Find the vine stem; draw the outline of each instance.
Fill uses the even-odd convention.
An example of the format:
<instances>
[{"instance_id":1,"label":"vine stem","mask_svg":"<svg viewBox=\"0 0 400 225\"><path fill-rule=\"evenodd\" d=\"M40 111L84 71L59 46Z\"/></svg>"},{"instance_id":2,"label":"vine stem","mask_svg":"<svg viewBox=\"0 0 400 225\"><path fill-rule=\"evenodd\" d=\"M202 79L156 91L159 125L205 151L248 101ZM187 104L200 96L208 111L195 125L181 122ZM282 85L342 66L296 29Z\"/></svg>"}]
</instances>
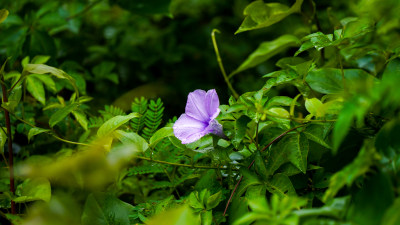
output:
<instances>
[{"instance_id":1,"label":"vine stem","mask_svg":"<svg viewBox=\"0 0 400 225\"><path fill-rule=\"evenodd\" d=\"M306 125L307 124L303 124L298 126L297 126L286 131L281 134L275 138L260 151L262 152L264 151L269 147L275 142L290 132L295 130ZM236 184L229 198L224 211L223 216L225 216L231 201L237 189L243 178L243 176L242 175ZM247 168L248 169L250 169L252 167L255 162L255 160L253 160Z\"/></svg>"},{"instance_id":2,"label":"vine stem","mask_svg":"<svg viewBox=\"0 0 400 225\"><path fill-rule=\"evenodd\" d=\"M228 87L232 93L236 100L237 98L238 100L239 96L237 92L236 92L231 84L227 75L220 56L216 40L215 35L215 33L220 33L220 31L216 29L213 29L211 33L212 41L213 45L216 55L219 67L226 83L227 83Z\"/></svg>"},{"instance_id":3,"label":"vine stem","mask_svg":"<svg viewBox=\"0 0 400 225\"><path fill-rule=\"evenodd\" d=\"M201 169L214 169L225 170L229 170L229 168L221 167L203 166L187 164L176 163L164 161L158 160L153 159L141 156L133 156L139 159L145 160L148 161L157 163L170 165L184 167L194 168Z\"/></svg>"},{"instance_id":4,"label":"vine stem","mask_svg":"<svg viewBox=\"0 0 400 225\"><path fill-rule=\"evenodd\" d=\"M10 187L10 191L14 194L15 194L15 185L14 176L13 157L12 138L11 127L10 114L8 110L4 109L5 119L7 132L8 140L8 151L9 155L8 162ZM4 75L2 70L1 72L1 83L3 98L3 103L7 103L8 101L7 91L4 80ZM11 202L11 214L16 214L16 207L15 203L12 199Z\"/></svg>"}]
</instances>

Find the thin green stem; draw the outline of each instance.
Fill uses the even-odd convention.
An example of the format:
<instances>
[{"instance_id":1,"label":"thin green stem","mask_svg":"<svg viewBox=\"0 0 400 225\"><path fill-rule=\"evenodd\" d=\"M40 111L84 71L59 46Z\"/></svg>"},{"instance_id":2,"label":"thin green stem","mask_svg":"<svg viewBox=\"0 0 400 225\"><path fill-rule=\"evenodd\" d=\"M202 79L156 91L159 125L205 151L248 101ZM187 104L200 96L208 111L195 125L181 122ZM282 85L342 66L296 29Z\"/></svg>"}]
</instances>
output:
<instances>
[{"instance_id":1,"label":"thin green stem","mask_svg":"<svg viewBox=\"0 0 400 225\"><path fill-rule=\"evenodd\" d=\"M238 93L235 91L231 83L230 82L223 65L222 60L220 56L216 40L215 35L216 31L218 33L220 33L220 31L214 28L211 34L213 45L216 55L219 67L220 67L221 72L228 87L232 93L235 98L236 99L240 98L239 97Z\"/></svg>"},{"instance_id":2,"label":"thin green stem","mask_svg":"<svg viewBox=\"0 0 400 225\"><path fill-rule=\"evenodd\" d=\"M139 156L135 156L136 158L148 161L157 163L170 165L175 166L186 167L200 169L213 169L228 170L229 168L222 167L204 166L197 165L176 163L165 161L158 160L149 158L147 157Z\"/></svg>"}]
</instances>

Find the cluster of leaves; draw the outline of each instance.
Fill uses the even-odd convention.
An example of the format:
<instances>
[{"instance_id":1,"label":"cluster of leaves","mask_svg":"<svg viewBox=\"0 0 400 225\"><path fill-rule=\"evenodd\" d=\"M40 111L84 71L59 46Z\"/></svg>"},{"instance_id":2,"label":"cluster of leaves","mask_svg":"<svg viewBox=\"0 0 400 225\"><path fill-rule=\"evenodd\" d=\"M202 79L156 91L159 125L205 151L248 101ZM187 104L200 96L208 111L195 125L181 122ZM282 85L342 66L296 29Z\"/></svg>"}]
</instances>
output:
<instances>
[{"instance_id":1,"label":"cluster of leaves","mask_svg":"<svg viewBox=\"0 0 400 225\"><path fill-rule=\"evenodd\" d=\"M255 73L263 83L262 87L229 99L225 105L220 105L221 113L217 119L222 124L226 138L208 135L193 143L184 145L174 136L172 126L175 119L164 120L164 103L159 99L134 98L125 109L109 104L94 114L86 88L86 70L71 62L59 65L60 69L48 65L57 55L34 50L41 36L56 42L49 36L65 30L76 31L82 21L73 16L78 12L71 3L57 12L50 11L60 3L47 4L26 19L42 18L37 30L20 29L11 39L2 39L2 47L7 41L21 43L5 49L8 56L28 51L28 56L14 62L8 71L5 61L0 72L3 94L2 111L10 113L12 126L10 130L1 125L0 136L1 153L3 157L0 181L0 201L1 215L15 224L87 224L303 224L400 224L398 210L400 203L400 143L397 137L400 130L400 93L396 85L400 83L399 34L397 27L400 18L397 12L400 6L396 1L361 0L356 3L340 0L327 7L323 3L301 0L269 3L259 0L250 3L244 9L245 19L236 32L239 35L271 29L272 40L265 40L235 69L224 79L229 85L233 78L240 80L243 73ZM167 8L177 2L155 0L132 3L125 1L109 1L133 12L169 14ZM116 63L104 61L90 70L96 77L118 83L120 77L115 71ZM9 149L4 146L10 137L14 139L16 192L9 191L10 182L9 169L5 154ZM9 31L22 24L21 18L8 16L8 11L0 10L0 23L9 20L5 26ZM118 45L122 55L129 39L118 43L116 34L126 31L110 29L108 47ZM91 57L109 52L96 46ZM12 201L19 206L19 215L11 214ZM275 33L275 27L288 24L288 28ZM67 24L53 18L61 17L69 19ZM41 26L45 26L48 33L39 31ZM266 66L272 61L276 62L273 68ZM84 5L75 1L77 9ZM156 3L158 7L151 7L149 2ZM46 27L45 22L56 21ZM109 10L110 5L99 5ZM1 121L9 120L2 114ZM61 39L58 45L62 46L65 40ZM151 64L151 58L143 57Z\"/></svg>"}]
</instances>

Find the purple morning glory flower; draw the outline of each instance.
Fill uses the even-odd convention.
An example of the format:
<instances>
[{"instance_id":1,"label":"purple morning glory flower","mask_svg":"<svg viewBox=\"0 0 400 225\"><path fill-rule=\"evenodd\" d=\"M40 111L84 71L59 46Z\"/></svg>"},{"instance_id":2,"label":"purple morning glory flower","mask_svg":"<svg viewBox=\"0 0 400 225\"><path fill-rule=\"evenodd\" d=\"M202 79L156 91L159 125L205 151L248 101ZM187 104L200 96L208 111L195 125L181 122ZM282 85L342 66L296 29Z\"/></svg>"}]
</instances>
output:
<instances>
[{"instance_id":1,"label":"purple morning glory flower","mask_svg":"<svg viewBox=\"0 0 400 225\"><path fill-rule=\"evenodd\" d=\"M196 90L193 92L189 93L187 102L185 110L185 114L182 114L173 126L174 134L183 144L191 143L196 141L207 134L212 133L222 137L223 135L222 125L218 123L215 119L220 113L218 96L214 88L208 91L200 90Z\"/></svg>"}]
</instances>

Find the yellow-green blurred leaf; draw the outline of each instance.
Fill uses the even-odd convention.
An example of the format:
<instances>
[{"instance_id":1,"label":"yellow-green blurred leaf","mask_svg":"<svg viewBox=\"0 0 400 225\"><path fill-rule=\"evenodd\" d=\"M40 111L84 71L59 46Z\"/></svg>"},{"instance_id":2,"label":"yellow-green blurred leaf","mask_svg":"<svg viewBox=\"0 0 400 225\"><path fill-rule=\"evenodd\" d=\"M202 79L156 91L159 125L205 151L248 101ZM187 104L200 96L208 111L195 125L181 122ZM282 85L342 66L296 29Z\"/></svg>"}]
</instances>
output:
<instances>
[{"instance_id":1,"label":"yellow-green blurred leaf","mask_svg":"<svg viewBox=\"0 0 400 225\"><path fill-rule=\"evenodd\" d=\"M0 12L0 23L1 23L8 17L9 13L9 11L5 9L1 9Z\"/></svg>"},{"instance_id":2,"label":"yellow-green blurred leaf","mask_svg":"<svg viewBox=\"0 0 400 225\"><path fill-rule=\"evenodd\" d=\"M139 117L139 114L137 113L130 113L129 115L123 116L116 116L106 121L98 130L97 135L100 137L105 136L110 134L119 127L126 123L130 120L134 118Z\"/></svg>"}]
</instances>

